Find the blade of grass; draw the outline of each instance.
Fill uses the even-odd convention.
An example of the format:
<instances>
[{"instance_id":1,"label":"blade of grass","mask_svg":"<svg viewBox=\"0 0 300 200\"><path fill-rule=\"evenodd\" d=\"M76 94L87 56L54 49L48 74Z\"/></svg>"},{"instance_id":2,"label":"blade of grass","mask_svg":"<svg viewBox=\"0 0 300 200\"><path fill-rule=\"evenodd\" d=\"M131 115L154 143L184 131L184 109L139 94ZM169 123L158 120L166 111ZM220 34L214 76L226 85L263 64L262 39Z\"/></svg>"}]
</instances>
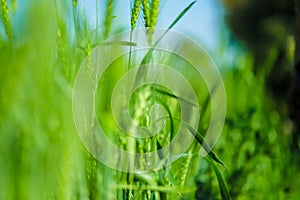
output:
<instances>
[{"instance_id":1,"label":"blade of grass","mask_svg":"<svg viewBox=\"0 0 300 200\"><path fill-rule=\"evenodd\" d=\"M225 181L222 175L222 174L218 168L210 159L206 159L212 167L216 175L218 182L221 195L223 200L230 200L230 197L228 189Z\"/></svg>"},{"instance_id":2,"label":"blade of grass","mask_svg":"<svg viewBox=\"0 0 300 200\"><path fill-rule=\"evenodd\" d=\"M194 1L188 5L175 19L163 34L155 43L153 47L151 48L150 49L142 61L141 65L142 64L148 63L146 61L151 57L153 50L161 40L168 32L168 31L176 25L180 20L191 8L196 2L197 1ZM154 28L153 26L152 28Z\"/></svg>"},{"instance_id":3,"label":"blade of grass","mask_svg":"<svg viewBox=\"0 0 300 200\"><path fill-rule=\"evenodd\" d=\"M189 130L193 135L198 142L204 149L212 159L216 162L220 164L226 168L227 168L225 164L218 158L216 154L212 151L207 143L201 134L195 130L189 125L188 124L186 125Z\"/></svg>"},{"instance_id":4,"label":"blade of grass","mask_svg":"<svg viewBox=\"0 0 300 200\"><path fill-rule=\"evenodd\" d=\"M168 32L173 26L177 24L180 20L191 8L196 2L198 0L194 1L187 6L175 19L163 34L154 44L153 47L151 47L142 60L140 65L146 64L149 63L152 56L153 51L154 49L161 40ZM139 72L136 74L139 75ZM137 76L137 78L141 76ZM138 80L134 81L137 82L137 81ZM155 27L150 27L153 28Z\"/></svg>"},{"instance_id":5,"label":"blade of grass","mask_svg":"<svg viewBox=\"0 0 300 200\"><path fill-rule=\"evenodd\" d=\"M191 8L196 2L197 1L194 1L190 3L177 17L173 22L168 28L169 31L183 16L191 9Z\"/></svg>"},{"instance_id":6,"label":"blade of grass","mask_svg":"<svg viewBox=\"0 0 300 200\"><path fill-rule=\"evenodd\" d=\"M129 46L137 46L137 44L133 42L127 41L107 41L109 42L104 42L99 45L104 46L109 46L114 45Z\"/></svg>"},{"instance_id":7,"label":"blade of grass","mask_svg":"<svg viewBox=\"0 0 300 200\"><path fill-rule=\"evenodd\" d=\"M183 98L170 93L166 91L162 90L158 88L153 88L155 91L164 95L168 96L172 98L178 99L184 101L184 102L189 104L195 107L197 107L197 105L195 103L191 102L190 101Z\"/></svg>"},{"instance_id":8,"label":"blade of grass","mask_svg":"<svg viewBox=\"0 0 300 200\"><path fill-rule=\"evenodd\" d=\"M163 37L167 34L169 30L173 28L179 21L192 7L197 1L197 0L192 2L183 10L182 11L175 19L171 24L160 38L155 42L154 47L158 44Z\"/></svg>"},{"instance_id":9,"label":"blade of grass","mask_svg":"<svg viewBox=\"0 0 300 200\"><path fill-rule=\"evenodd\" d=\"M207 143L203 137L198 131L194 130L194 128L187 123L179 119L175 118L172 118L175 120L183 123L188 129L195 138L200 145L202 146L209 156L210 157L216 162L220 164L227 169L226 165L222 162L220 158L212 151Z\"/></svg>"}]
</instances>

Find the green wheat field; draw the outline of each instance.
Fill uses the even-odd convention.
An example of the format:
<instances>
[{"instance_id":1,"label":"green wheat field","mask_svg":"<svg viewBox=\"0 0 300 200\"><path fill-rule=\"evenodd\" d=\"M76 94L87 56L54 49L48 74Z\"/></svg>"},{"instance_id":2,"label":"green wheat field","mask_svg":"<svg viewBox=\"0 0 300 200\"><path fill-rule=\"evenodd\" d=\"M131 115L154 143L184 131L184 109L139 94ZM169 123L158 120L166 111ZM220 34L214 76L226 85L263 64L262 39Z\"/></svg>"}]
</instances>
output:
<instances>
[{"instance_id":1,"label":"green wheat field","mask_svg":"<svg viewBox=\"0 0 300 200\"><path fill-rule=\"evenodd\" d=\"M203 158L198 155L199 149L207 144L204 139L211 115L211 105L209 93L201 77L194 76L187 63L177 63L175 57L159 54L149 53L143 62L149 63L154 60L172 66L189 79L196 92L201 112L201 118L198 130L187 124L189 134L193 135L194 141L178 160L158 170L145 173L131 173L118 171L103 164L87 151L79 138L73 118L72 103L72 92L78 70L84 60L88 59L94 49L110 36L124 31L133 31L137 28L143 28L148 35L148 44L154 44L153 37L157 23L162 13L169 8L160 6L167 0L130 0L130 17L125 25L120 23L116 4L122 4L122 0L95 0L93 6L96 10L96 22L92 23L84 0L0 0L0 169L0 200L20 199L29 200L52 199L147 200L203 199L207 200L224 199L256 199L266 200L270 199L295 200L300 199L300 153L297 132L297 124L290 119L284 98L275 97L269 89L267 77L277 63L282 47L272 43L272 47L264 49L264 60L259 62L254 50L232 36L233 45L226 41L215 50L220 56L224 56L229 49L236 48L233 62L217 62L222 76L226 92L226 118L222 132L213 150ZM142 153L155 151L169 144L177 130L180 120L179 98L166 88L147 85L135 91L129 104L130 113L137 124L145 126L150 123L147 116L148 108L159 102L167 114L165 125L157 136L141 139L132 139L117 128L111 113L110 101L114 85L129 68L123 67L124 60L119 59L105 73L102 82L103 86L97 88L95 111L108 137L122 149ZM295 55L295 41L292 36L274 29L274 35L284 41L284 66L292 66ZM190 25L185 19L186 13L195 12L194 6L202 1L186 1L185 5L167 27L161 27L170 32L178 24ZM137 161L142 170L150 161L141 159ZM126 41L123 45L128 46L133 45L132 41ZM228 34L231 27L229 22L229 26L224 35ZM224 0L225 8L231 1Z\"/></svg>"}]
</instances>

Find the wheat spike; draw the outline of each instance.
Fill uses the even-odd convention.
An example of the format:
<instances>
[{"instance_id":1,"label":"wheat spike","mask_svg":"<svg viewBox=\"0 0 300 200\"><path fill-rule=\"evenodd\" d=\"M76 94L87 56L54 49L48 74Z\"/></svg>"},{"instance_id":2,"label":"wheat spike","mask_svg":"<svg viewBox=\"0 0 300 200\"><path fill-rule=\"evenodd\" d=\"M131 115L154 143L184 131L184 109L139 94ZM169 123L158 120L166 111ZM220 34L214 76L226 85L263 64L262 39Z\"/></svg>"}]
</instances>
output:
<instances>
[{"instance_id":1,"label":"wheat spike","mask_svg":"<svg viewBox=\"0 0 300 200\"><path fill-rule=\"evenodd\" d=\"M4 24L5 30L6 33L9 40L13 39L12 38L12 35L11 28L9 12L7 0L2 0L0 1L1 7L1 16Z\"/></svg>"},{"instance_id":2,"label":"wheat spike","mask_svg":"<svg viewBox=\"0 0 300 200\"><path fill-rule=\"evenodd\" d=\"M131 15L131 30L132 30L136 27L136 23L139 15L140 9L140 0L135 0L134 3Z\"/></svg>"},{"instance_id":3,"label":"wheat spike","mask_svg":"<svg viewBox=\"0 0 300 200\"><path fill-rule=\"evenodd\" d=\"M150 16L149 1L147 0L142 0L143 11L144 15L145 26L148 27L150 27Z\"/></svg>"}]
</instances>

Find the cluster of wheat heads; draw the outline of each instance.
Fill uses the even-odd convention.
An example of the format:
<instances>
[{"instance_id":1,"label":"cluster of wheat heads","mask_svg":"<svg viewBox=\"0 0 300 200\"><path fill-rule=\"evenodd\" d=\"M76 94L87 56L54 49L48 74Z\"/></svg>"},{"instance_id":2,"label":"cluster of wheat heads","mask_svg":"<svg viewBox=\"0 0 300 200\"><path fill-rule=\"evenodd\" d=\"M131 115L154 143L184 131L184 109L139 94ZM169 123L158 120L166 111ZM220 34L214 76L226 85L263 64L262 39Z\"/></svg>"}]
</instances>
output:
<instances>
[{"instance_id":1,"label":"cluster of wheat heads","mask_svg":"<svg viewBox=\"0 0 300 200\"><path fill-rule=\"evenodd\" d=\"M114 1L110 0L103 2L96 0L97 15L105 15L104 21L100 25L98 16L95 28L89 22L88 16L82 7L84 1L43 1L29 0L25 3L20 1L1 0L1 31L1 66L6 66L1 73L1 79L5 84L1 84L1 155L6 155L0 158L1 165L0 194L0 199L37 199L41 198L74 199L193 199L196 191L195 178L200 160L197 154L200 145L206 144L201 134L203 130L194 130L190 127L190 134L194 135L195 141L182 157L170 166L165 167L158 171L146 173L131 173L119 172L103 165L85 150L76 136L75 128L72 120L71 99L72 88L78 68L83 60L88 58L94 48L110 35L113 31L114 13ZM134 93L130 107L132 116L138 125L148 125L147 110L157 102L165 109L168 116L163 130L155 137L138 140L126 137L113 128L108 136L119 144L120 148L141 153L155 151L171 141L178 127L178 111L179 105L176 96L164 88L147 85ZM160 0L144 1L136 0L132 1L131 30L135 29L138 19L144 20L144 27L148 32L148 43L154 45L153 32L159 17ZM228 199L228 193L223 178L214 162L222 163L212 151L207 159L215 171L218 179L222 197ZM166 29L170 30L192 7L195 2L191 2ZM105 79L112 82L122 75L112 69L107 74ZM142 169L149 161L141 159L137 161ZM94 106L101 111L105 111L107 105ZM144 59L144 62L149 62L156 57L150 53L151 59ZM111 121L107 119L106 124L109 129ZM100 3L105 9L100 9ZM208 105L204 103L203 110Z\"/></svg>"},{"instance_id":2,"label":"cluster of wheat heads","mask_svg":"<svg viewBox=\"0 0 300 200\"><path fill-rule=\"evenodd\" d=\"M206 143L201 135L204 131L204 126L195 131L189 124L186 124L190 132L194 136L195 141L187 151L183 154L181 158L169 166L166 166L162 169L154 172L150 172L142 174L130 173L119 173L123 184L117 184L118 191L117 194L119 198L123 197L127 198L140 199L193 199L197 188L195 184L195 177L197 173L200 158L198 156L199 146L206 147ZM141 154L156 151L170 142L178 128L178 124L180 120L178 116L178 109L180 106L177 100L184 97L177 97L170 91L157 85L147 85L135 92L135 94L132 98L130 110L132 116L136 123L142 126L146 126L151 123L148 114L149 110L155 103L159 103L165 110L167 114L167 122L165 126L158 135L144 139L128 139L120 137L125 149L141 153ZM159 12L159 1L145 1L136 0L132 2L131 23L131 31L134 31L139 19L143 21L143 27L147 33L148 43L151 48L145 56L140 65L149 64L155 61L170 65L174 65L172 58L166 55L154 55L153 50L161 38L156 41L152 41ZM229 194L224 180L218 168L214 162L218 163L224 166L221 160L216 156L214 152L210 152L206 159L209 164L215 172L219 185L221 195L223 199L230 199ZM166 30L165 33L172 29L192 7L197 2L191 2L187 7L183 9ZM143 160L142 157L137 161L142 170L151 161ZM209 96L201 102L203 111L208 110ZM129 56L129 70L131 67L131 53ZM135 78L140 80L140 77Z\"/></svg>"}]
</instances>

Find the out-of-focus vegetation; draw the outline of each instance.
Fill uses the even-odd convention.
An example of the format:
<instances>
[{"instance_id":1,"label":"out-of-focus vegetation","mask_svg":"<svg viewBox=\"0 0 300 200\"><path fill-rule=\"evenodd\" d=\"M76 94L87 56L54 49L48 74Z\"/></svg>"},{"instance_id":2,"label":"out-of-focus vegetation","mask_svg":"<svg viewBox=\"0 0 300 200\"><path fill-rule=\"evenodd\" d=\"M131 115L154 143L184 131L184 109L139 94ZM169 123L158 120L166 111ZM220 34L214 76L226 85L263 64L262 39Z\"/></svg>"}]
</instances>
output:
<instances>
[{"instance_id":1,"label":"out-of-focus vegetation","mask_svg":"<svg viewBox=\"0 0 300 200\"><path fill-rule=\"evenodd\" d=\"M91 54L92 49L112 34L121 30L113 25L119 12L114 10L115 1L108 0L103 3L105 9L99 9L97 15L105 15L105 21L96 20L96 26L90 24L86 12L81 6L85 2L75 0L71 1L1 0L0 53L0 158L0 199L215 199L228 198L227 189L232 199L298 199L300 195L299 145L292 135L298 134L293 127L297 125L289 119L286 104L268 93L266 87L268 82L267 75L276 64L281 50L285 49L283 62L292 65L295 52L295 41L292 36L283 37L284 45L271 45L273 47L258 49L264 53L262 59L256 55L256 48L248 50L237 44L235 58L232 65L221 68L227 96L227 115L224 129L214 151L227 167L214 163L210 158L200 159L195 152L199 146L196 141L183 158L172 164L171 169L165 168L157 172L145 174L131 174L113 170L99 162L85 150L78 137L73 120L72 107L72 89L77 71L83 60ZM145 28L155 26L159 11L159 0L147 1L132 1L132 17L128 22L134 30L137 18L143 19ZM183 16L187 12L197 12L188 5L173 23L186 23ZM116 80L122 72L110 70L106 76L108 82ZM269 29L277 44L279 31L286 28ZM257 37L255 26L246 33L251 37ZM200 105L204 106L206 98L200 95ZM271 20L268 24L272 27L281 27ZM141 144L140 151L148 151ZM126 145L126 140L121 139L120 143ZM258 67L266 71L256 72ZM173 102L165 97L165 103ZM265 35L267 39L273 40L270 35ZM149 43L153 39L150 32ZM107 120L107 128L112 124ZM228 49L231 44L224 44ZM94 4L99 6L98 0ZM240 15L231 19L238 19ZM278 76L282 74L279 69ZM164 130L169 134L170 130Z\"/></svg>"}]
</instances>

